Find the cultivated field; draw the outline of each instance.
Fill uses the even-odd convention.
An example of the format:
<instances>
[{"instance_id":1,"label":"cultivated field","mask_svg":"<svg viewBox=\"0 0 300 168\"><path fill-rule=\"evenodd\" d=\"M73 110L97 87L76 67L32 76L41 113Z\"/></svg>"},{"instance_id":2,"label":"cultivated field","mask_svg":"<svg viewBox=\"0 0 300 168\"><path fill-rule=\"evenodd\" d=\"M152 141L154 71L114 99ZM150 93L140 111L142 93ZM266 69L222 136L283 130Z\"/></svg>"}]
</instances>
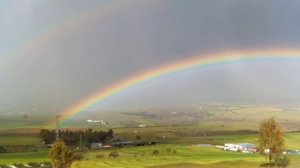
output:
<instances>
[{"instance_id":1,"label":"cultivated field","mask_svg":"<svg viewBox=\"0 0 300 168\"><path fill-rule=\"evenodd\" d=\"M226 143L257 143L257 129L260 121L271 116L275 116L286 131L291 133L285 133L286 145L286 149L290 149L295 150L300 149L300 133L295 131L300 130L300 121L297 108L278 107L274 108L261 106L257 107L251 106L211 106L213 105L194 108L166 109L149 109L142 111L137 110L129 111L115 111L108 114L101 112L97 115L95 112L81 120L76 119L69 123L69 126L64 126L64 129L84 129L90 127L97 130L106 130L109 128L113 128L115 138L117 138L135 141L138 135L141 141L155 141L159 145L140 147L116 148L109 150L88 150L83 152L84 160L76 162L71 166L75 168L114 167L135 168L142 167L164 168L203 167L221 168L238 167L258 167L267 161L262 155L223 151L214 146ZM48 154L50 149L44 148L41 140L38 136L38 132L42 128L54 129L54 124L49 124L49 116L30 116L26 119L16 116L2 117L0 125L0 145L14 152L0 154L0 164L11 165L15 163L44 162L50 161ZM108 121L108 125L87 124L85 120L91 117ZM300 156L295 155L291 155L291 167L297 167L300 163ZM111 151L117 151L120 157L114 158L109 158L108 156ZM210 144L213 146L203 147L197 146L197 144ZM145 124L146 128L138 128L138 124ZM154 150L158 150L160 154L154 155L152 154ZM30 148L26 153L21 151L25 149ZM181 117L183 122L178 122ZM37 147L31 150L32 146Z\"/></svg>"}]
</instances>

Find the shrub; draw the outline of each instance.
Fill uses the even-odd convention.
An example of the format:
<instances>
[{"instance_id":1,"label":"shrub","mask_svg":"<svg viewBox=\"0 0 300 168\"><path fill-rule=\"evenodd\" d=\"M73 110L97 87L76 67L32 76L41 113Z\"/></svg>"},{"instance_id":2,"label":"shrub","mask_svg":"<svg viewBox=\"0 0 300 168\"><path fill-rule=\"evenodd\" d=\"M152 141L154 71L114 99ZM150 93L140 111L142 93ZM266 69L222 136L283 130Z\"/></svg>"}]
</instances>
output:
<instances>
[{"instance_id":1,"label":"shrub","mask_svg":"<svg viewBox=\"0 0 300 168\"><path fill-rule=\"evenodd\" d=\"M284 168L288 166L290 162L289 158L285 155L280 155L282 156L279 156L275 158L275 163L277 167L280 167Z\"/></svg>"},{"instance_id":2,"label":"shrub","mask_svg":"<svg viewBox=\"0 0 300 168\"><path fill-rule=\"evenodd\" d=\"M40 167L47 168L52 168L52 163L50 162L42 162Z\"/></svg>"},{"instance_id":3,"label":"shrub","mask_svg":"<svg viewBox=\"0 0 300 168\"><path fill-rule=\"evenodd\" d=\"M41 164L39 163L31 162L27 164L31 167L36 168L40 167Z\"/></svg>"},{"instance_id":4,"label":"shrub","mask_svg":"<svg viewBox=\"0 0 300 168\"><path fill-rule=\"evenodd\" d=\"M6 149L4 147L0 146L0 153L6 153Z\"/></svg>"},{"instance_id":5,"label":"shrub","mask_svg":"<svg viewBox=\"0 0 300 168\"><path fill-rule=\"evenodd\" d=\"M24 164L20 163L22 164L14 164L15 167L20 168L27 168Z\"/></svg>"},{"instance_id":6,"label":"shrub","mask_svg":"<svg viewBox=\"0 0 300 168\"><path fill-rule=\"evenodd\" d=\"M174 156L177 152L176 150L173 150L173 151Z\"/></svg>"},{"instance_id":7,"label":"shrub","mask_svg":"<svg viewBox=\"0 0 300 168\"><path fill-rule=\"evenodd\" d=\"M141 156L145 156L146 152L144 151L143 150Z\"/></svg>"},{"instance_id":8,"label":"shrub","mask_svg":"<svg viewBox=\"0 0 300 168\"><path fill-rule=\"evenodd\" d=\"M103 154L96 154L96 158L100 159L105 157L105 155Z\"/></svg>"},{"instance_id":9,"label":"shrub","mask_svg":"<svg viewBox=\"0 0 300 168\"><path fill-rule=\"evenodd\" d=\"M12 168L10 166L4 165L0 165L0 168Z\"/></svg>"},{"instance_id":10,"label":"shrub","mask_svg":"<svg viewBox=\"0 0 300 168\"><path fill-rule=\"evenodd\" d=\"M80 152L76 152L72 154L72 160L74 161L78 160L76 161L79 161L83 159L83 154Z\"/></svg>"},{"instance_id":11,"label":"shrub","mask_svg":"<svg viewBox=\"0 0 300 168\"><path fill-rule=\"evenodd\" d=\"M172 149L170 148L168 148L166 149L167 153L171 153L172 151Z\"/></svg>"},{"instance_id":12,"label":"shrub","mask_svg":"<svg viewBox=\"0 0 300 168\"><path fill-rule=\"evenodd\" d=\"M156 156L160 153L159 152L158 150L153 150L152 154Z\"/></svg>"},{"instance_id":13,"label":"shrub","mask_svg":"<svg viewBox=\"0 0 300 168\"><path fill-rule=\"evenodd\" d=\"M262 168L266 167L265 168L275 167L275 163L263 163L259 165L261 166L259 167L264 167Z\"/></svg>"},{"instance_id":14,"label":"shrub","mask_svg":"<svg viewBox=\"0 0 300 168\"><path fill-rule=\"evenodd\" d=\"M114 151L110 153L109 156L109 157L116 158L119 156L118 152L116 151Z\"/></svg>"}]
</instances>

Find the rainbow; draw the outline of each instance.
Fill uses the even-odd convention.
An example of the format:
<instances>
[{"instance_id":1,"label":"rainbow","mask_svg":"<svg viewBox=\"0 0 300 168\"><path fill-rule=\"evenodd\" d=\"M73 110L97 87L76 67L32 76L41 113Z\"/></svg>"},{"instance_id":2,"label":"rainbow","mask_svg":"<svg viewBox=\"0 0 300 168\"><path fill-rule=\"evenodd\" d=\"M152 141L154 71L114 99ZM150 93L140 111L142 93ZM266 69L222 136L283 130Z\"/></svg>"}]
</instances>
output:
<instances>
[{"instance_id":1,"label":"rainbow","mask_svg":"<svg viewBox=\"0 0 300 168\"><path fill-rule=\"evenodd\" d=\"M161 66L145 72L139 73L105 88L103 88L67 109L61 114L61 121L63 122L82 112L92 106L96 104L101 103L110 98L126 90L134 88L144 83L152 80L157 78L161 78L165 76L173 73L177 73L188 69L207 66L219 64L224 64L237 61L246 61L266 59L296 59L300 58L300 49L283 48L281 49L274 49L252 50L233 51L208 54L195 55L187 58L189 59L182 60L169 64Z\"/></svg>"}]
</instances>

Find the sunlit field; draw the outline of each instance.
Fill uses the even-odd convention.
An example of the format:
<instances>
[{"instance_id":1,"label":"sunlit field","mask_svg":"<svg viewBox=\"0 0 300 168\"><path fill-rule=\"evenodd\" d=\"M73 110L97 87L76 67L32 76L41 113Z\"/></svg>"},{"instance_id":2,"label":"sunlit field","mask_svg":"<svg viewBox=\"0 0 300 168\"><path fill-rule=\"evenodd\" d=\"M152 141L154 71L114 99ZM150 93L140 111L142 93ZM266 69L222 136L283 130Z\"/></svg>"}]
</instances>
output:
<instances>
[{"instance_id":1,"label":"sunlit field","mask_svg":"<svg viewBox=\"0 0 300 168\"><path fill-rule=\"evenodd\" d=\"M133 147L95 150L85 150L83 153L84 158L80 161L76 161L71 166L75 168L114 167L137 167L169 168L174 167L182 168L185 167L221 167L228 168L233 165L236 167L257 167L268 161L260 154L252 154L224 151L214 146L226 143L250 143L257 144L258 135L257 130L259 118L266 118L271 110L278 118L283 112L277 108L251 106L242 108L226 106L208 106L210 115L204 116L201 111L193 111L192 115L196 116L202 116L205 120L199 118L199 122L195 123L187 119L185 124L181 125L175 125L176 120L176 116L169 116L170 121L174 120L173 125L167 125L159 122L156 118L164 118L168 114L152 112L157 117L152 119L135 112L128 114L114 112L110 117L114 116L112 120L115 121L110 125L91 125L78 120L74 120L73 124L61 129L85 129L91 127L96 130L105 130L111 126L113 129L115 138L121 138L135 141L138 135L143 141L155 141L159 145L140 147ZM41 116L37 117L29 117L26 119L15 117L6 117L7 121L0 124L7 126L1 127L0 134L0 145L10 152L0 154L0 165L6 165L48 162L50 161L49 154L49 148L44 146L42 140L38 135L40 128L44 128L55 129L54 125L43 125L44 122L49 123L49 116ZM286 142L285 149L294 150L300 149L300 132L288 132L284 134ZM278 119L283 124L285 131L293 130L298 128L296 113L294 111L287 113L286 117ZM296 167L300 161L299 155L290 155L291 163L290 167ZM146 123L150 125L144 128L130 127L134 123ZM113 151L117 151L119 155L116 159L108 156ZM117 124L121 121L129 126L127 127L121 127ZM204 147L198 146L197 144L209 144L212 146ZM158 150L160 154L154 155L153 150ZM76 151L76 146L72 146L72 150ZM293 121L286 124L285 120ZM248 120L240 120L246 118Z\"/></svg>"},{"instance_id":2,"label":"sunlit field","mask_svg":"<svg viewBox=\"0 0 300 168\"><path fill-rule=\"evenodd\" d=\"M223 135L211 135L195 137L192 132L186 133L187 137L174 136L163 140L158 140L159 144L153 146L120 148L96 150L87 150L83 152L83 160L74 162L72 167L76 168L111 167L129 167L151 167L155 168L182 167L221 167L228 168L233 165L236 167L257 167L261 164L268 162L261 154L252 154L224 151L214 146L215 145L221 145L225 143L241 143L245 142L252 143L257 143L257 134L248 134L226 135L231 133L229 132ZM0 164L11 165L17 163L44 162L50 160L47 148L39 148L35 151L27 152L19 152L0 154ZM4 136L0 136L0 141L2 146L35 145L42 146L41 140L35 135L26 136L26 135L8 135ZM140 129L139 131L143 131L155 138L163 133L167 133L171 131L179 131L184 128L178 127L152 127ZM299 138L300 140L300 133L286 133L285 136L287 149L300 149ZM120 129L116 129L115 136L126 136L134 138L133 136L129 136L135 128ZM292 155L291 158L291 167L296 167L300 161L300 156ZM113 151L117 151L119 155L117 158L113 158L109 157L109 153ZM197 146L197 144L214 144L211 146L205 147ZM188 127L183 130L187 131L195 130L194 126L189 130ZM153 153L154 150L158 150L160 154L154 155ZM146 140L151 137L149 136L143 139Z\"/></svg>"}]
</instances>

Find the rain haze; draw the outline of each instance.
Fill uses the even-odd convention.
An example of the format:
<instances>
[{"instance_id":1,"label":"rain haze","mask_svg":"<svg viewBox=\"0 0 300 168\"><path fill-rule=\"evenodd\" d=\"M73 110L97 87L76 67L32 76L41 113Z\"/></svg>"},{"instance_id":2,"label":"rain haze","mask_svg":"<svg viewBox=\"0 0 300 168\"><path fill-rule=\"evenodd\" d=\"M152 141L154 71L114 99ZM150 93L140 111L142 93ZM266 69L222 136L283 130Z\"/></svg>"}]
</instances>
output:
<instances>
[{"instance_id":1,"label":"rain haze","mask_svg":"<svg viewBox=\"0 0 300 168\"><path fill-rule=\"evenodd\" d=\"M180 0L146 1L135 0L131 1L112 1L104 0L94 1L64 0L52 0L38 1L28 0L26 1L0 1L0 114L37 111L44 113L55 112L60 113L99 90L139 73L201 54L248 49L279 48L297 48L300 44L300 18L299 1L288 0L284 1L258 0L247 1L233 0L194 0L184 1ZM189 106L207 103L249 104L263 104L300 103L300 97L300 61L296 59L279 61L266 59L259 61L240 61L190 69L150 81L111 97L100 108L140 107L149 106Z\"/></svg>"}]
</instances>

